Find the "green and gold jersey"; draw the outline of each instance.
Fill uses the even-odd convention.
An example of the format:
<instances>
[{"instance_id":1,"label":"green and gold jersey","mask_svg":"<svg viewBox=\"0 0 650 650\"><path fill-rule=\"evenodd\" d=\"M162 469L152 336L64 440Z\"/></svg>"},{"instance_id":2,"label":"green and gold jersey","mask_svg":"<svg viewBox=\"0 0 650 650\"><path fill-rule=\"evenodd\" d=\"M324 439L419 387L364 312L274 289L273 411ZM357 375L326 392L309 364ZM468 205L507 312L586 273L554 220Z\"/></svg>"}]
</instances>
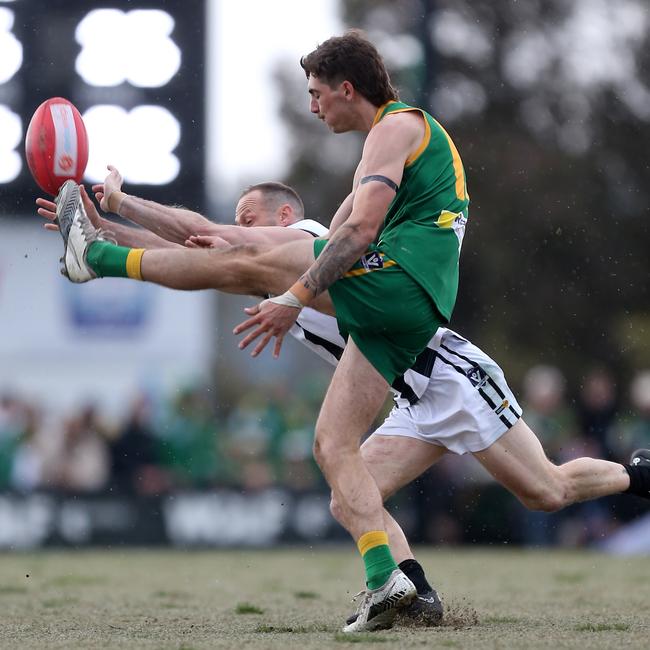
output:
<instances>
[{"instance_id":1,"label":"green and gold jersey","mask_svg":"<svg viewBox=\"0 0 650 650\"><path fill-rule=\"evenodd\" d=\"M425 121L425 135L419 147L406 161L402 181L388 210L379 237L378 247L397 263L423 287L445 319L449 320L455 303L458 286L459 254L468 214L469 200L463 166L457 150L449 135L433 117L424 111L394 100L379 108L373 126L390 113L419 110Z\"/></svg>"}]
</instances>

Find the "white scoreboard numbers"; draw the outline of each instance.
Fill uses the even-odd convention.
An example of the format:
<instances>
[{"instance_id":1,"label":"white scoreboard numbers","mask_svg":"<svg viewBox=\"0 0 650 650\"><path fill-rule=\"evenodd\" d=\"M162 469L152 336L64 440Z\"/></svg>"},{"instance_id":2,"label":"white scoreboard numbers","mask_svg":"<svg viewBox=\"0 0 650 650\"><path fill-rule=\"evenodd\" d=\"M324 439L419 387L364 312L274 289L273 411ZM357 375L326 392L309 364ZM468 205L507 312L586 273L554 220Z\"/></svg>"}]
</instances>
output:
<instances>
[{"instance_id":1,"label":"white scoreboard numbers","mask_svg":"<svg viewBox=\"0 0 650 650\"><path fill-rule=\"evenodd\" d=\"M180 168L180 161L174 152L180 140L181 134L181 127L175 116L164 107L152 105L139 105L129 111L117 105L96 105L89 108L82 114L91 144L86 176L90 182L102 181L107 174L106 165L108 161L118 167L127 183L160 185L169 183L177 178Z\"/></svg>"},{"instance_id":2,"label":"white scoreboard numbers","mask_svg":"<svg viewBox=\"0 0 650 650\"><path fill-rule=\"evenodd\" d=\"M42 100L59 95L72 101L81 112L87 129L90 153L84 181L92 184L104 179L108 162L117 165L131 190L154 200L174 203L181 202L201 210L204 200L204 78L205 0L50 0L36 3L25 0L0 0L0 199L0 214L30 212L39 190L29 174L24 158L24 136L30 117Z\"/></svg>"},{"instance_id":3,"label":"white scoreboard numbers","mask_svg":"<svg viewBox=\"0 0 650 650\"><path fill-rule=\"evenodd\" d=\"M166 85L178 71L181 63L181 51L171 35L174 28L174 20L170 14L159 9L123 11L112 9L96 9L89 12L78 25L75 36L81 47L75 66L77 73L89 84L95 86L115 86L126 81L135 86L144 87L158 87ZM116 47L115 34L120 34L120 47Z\"/></svg>"},{"instance_id":4,"label":"white scoreboard numbers","mask_svg":"<svg viewBox=\"0 0 650 650\"><path fill-rule=\"evenodd\" d=\"M0 183L9 183L19 177L23 164L18 150L23 136L23 126L21 117L9 106L0 102ZM22 44L16 37L12 30L15 22L15 13L7 6L0 5L0 66L0 85L4 85L11 81L22 66L23 56L23 49Z\"/></svg>"}]
</instances>

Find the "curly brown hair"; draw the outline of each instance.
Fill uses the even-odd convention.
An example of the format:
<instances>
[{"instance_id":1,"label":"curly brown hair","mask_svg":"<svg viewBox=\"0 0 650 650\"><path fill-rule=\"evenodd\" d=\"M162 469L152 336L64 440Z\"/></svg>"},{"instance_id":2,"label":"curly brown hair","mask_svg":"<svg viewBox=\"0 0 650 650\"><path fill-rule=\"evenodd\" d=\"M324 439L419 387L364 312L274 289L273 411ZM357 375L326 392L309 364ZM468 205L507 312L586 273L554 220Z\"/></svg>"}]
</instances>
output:
<instances>
[{"instance_id":1,"label":"curly brown hair","mask_svg":"<svg viewBox=\"0 0 650 650\"><path fill-rule=\"evenodd\" d=\"M332 37L321 44L313 51L301 58L300 63L308 78L312 75L331 86L348 80L358 92L375 106L380 106L390 100L396 100L400 97L391 82L383 60L374 45L358 30L349 30L342 36Z\"/></svg>"}]
</instances>

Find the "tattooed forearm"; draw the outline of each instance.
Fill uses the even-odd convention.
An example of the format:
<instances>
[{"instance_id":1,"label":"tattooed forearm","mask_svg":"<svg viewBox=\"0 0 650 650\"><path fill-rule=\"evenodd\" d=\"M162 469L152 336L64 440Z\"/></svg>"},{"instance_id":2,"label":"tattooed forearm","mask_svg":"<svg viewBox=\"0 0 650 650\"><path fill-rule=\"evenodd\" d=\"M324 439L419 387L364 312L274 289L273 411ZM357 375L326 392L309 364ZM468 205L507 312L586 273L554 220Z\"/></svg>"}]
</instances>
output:
<instances>
[{"instance_id":1,"label":"tattooed forearm","mask_svg":"<svg viewBox=\"0 0 650 650\"><path fill-rule=\"evenodd\" d=\"M301 276L300 281L306 289L312 292L316 296L323 292L344 274L363 253L366 249L367 243L360 235L359 226L343 223L330 240L328 244L309 270Z\"/></svg>"}]
</instances>

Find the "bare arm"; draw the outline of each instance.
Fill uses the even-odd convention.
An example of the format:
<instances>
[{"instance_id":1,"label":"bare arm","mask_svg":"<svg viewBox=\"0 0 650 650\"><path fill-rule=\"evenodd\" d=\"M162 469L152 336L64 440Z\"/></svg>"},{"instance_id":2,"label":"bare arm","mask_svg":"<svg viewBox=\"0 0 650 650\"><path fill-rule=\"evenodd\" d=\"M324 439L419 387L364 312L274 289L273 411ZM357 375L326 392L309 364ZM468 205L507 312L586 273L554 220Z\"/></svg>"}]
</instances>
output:
<instances>
[{"instance_id":1,"label":"bare arm","mask_svg":"<svg viewBox=\"0 0 650 650\"><path fill-rule=\"evenodd\" d=\"M238 245L249 244L264 246L275 246L300 239L313 239L312 235L300 229L289 228L282 226L261 226L249 227L219 224L213 224L208 234L219 237L231 245ZM192 241L193 237L188 239Z\"/></svg>"},{"instance_id":2,"label":"bare arm","mask_svg":"<svg viewBox=\"0 0 650 650\"><path fill-rule=\"evenodd\" d=\"M423 129L420 118L408 114L385 120L371 130L365 144L362 159L355 175L355 188L349 217L337 228L319 257L294 286L301 304L306 304L337 280L361 257L380 229L389 206L402 179L404 165L410 153L419 143Z\"/></svg>"},{"instance_id":3,"label":"bare arm","mask_svg":"<svg viewBox=\"0 0 650 650\"><path fill-rule=\"evenodd\" d=\"M108 165L109 172L103 184L93 185L93 190L102 210L114 213L134 223L139 225L160 238L181 245L193 235L215 234L210 230L215 224L199 213L180 207L168 206L144 199L126 194L121 190L123 179L118 170L114 166Z\"/></svg>"},{"instance_id":4,"label":"bare arm","mask_svg":"<svg viewBox=\"0 0 650 650\"><path fill-rule=\"evenodd\" d=\"M169 206L123 193L121 189L122 179L117 169L109 165L109 173L103 185L94 185L93 189L102 209L113 212L148 230L152 235L151 241L157 248L170 246L162 241L172 242L179 245L191 244L195 236L204 237L217 237L231 245L249 244L268 245L276 245L302 238L309 238L309 234L302 231L280 227L262 227L246 228L239 226L217 224L198 213L184 208ZM119 237L125 241L140 231L119 226ZM136 236L139 242L147 238L140 234ZM110 228L115 232L118 228Z\"/></svg>"},{"instance_id":5,"label":"bare arm","mask_svg":"<svg viewBox=\"0 0 650 650\"><path fill-rule=\"evenodd\" d=\"M130 195L125 195L120 203L117 214L168 241L183 244L191 235L218 234L213 230L216 225L205 217L196 212L184 208L168 206Z\"/></svg>"},{"instance_id":6,"label":"bare arm","mask_svg":"<svg viewBox=\"0 0 650 650\"><path fill-rule=\"evenodd\" d=\"M86 213L94 227L111 233L119 244L123 246L143 248L158 248L181 247L180 245L166 240L146 230L113 222L101 216L83 186L81 186L81 196ZM43 198L37 198L38 214L49 221L44 227L50 230L59 230L55 224L56 216L56 205L53 201Z\"/></svg>"},{"instance_id":7,"label":"bare arm","mask_svg":"<svg viewBox=\"0 0 650 650\"><path fill-rule=\"evenodd\" d=\"M376 182L358 187L354 197L353 208L349 217L333 234L324 250L311 267L298 281L315 297L324 291L334 282L343 276L346 271L361 257L378 232L389 205L395 195L395 191L383 184ZM303 294L309 302L311 296Z\"/></svg>"},{"instance_id":8,"label":"bare arm","mask_svg":"<svg viewBox=\"0 0 650 650\"><path fill-rule=\"evenodd\" d=\"M299 239L306 239L312 236L304 231L277 226L255 227L248 228L240 226L214 223L197 213L181 208L174 208L129 195L122 200L119 210L120 215L148 229L157 238L184 245L195 236L216 236L231 245L253 244L274 246Z\"/></svg>"},{"instance_id":9,"label":"bare arm","mask_svg":"<svg viewBox=\"0 0 650 650\"><path fill-rule=\"evenodd\" d=\"M284 294L265 301L256 308L246 312L254 316L235 327L235 335L255 327L239 344L239 348L244 348L261 336L261 340L253 350L252 355L257 357L274 335L276 339L273 351L275 357L279 356L283 338L296 319L302 307L310 303L343 275L364 252L375 237L382 224L389 206L402 179L404 165L411 152L415 150L421 141L424 129L421 119L404 113L379 123L368 135L358 173L360 180L354 194L350 215L336 230L318 258L296 283Z\"/></svg>"},{"instance_id":10,"label":"bare arm","mask_svg":"<svg viewBox=\"0 0 650 650\"><path fill-rule=\"evenodd\" d=\"M329 228L330 236L341 226L341 224L347 220L352 212L354 197L354 190L346 198L339 207L333 217Z\"/></svg>"}]
</instances>

